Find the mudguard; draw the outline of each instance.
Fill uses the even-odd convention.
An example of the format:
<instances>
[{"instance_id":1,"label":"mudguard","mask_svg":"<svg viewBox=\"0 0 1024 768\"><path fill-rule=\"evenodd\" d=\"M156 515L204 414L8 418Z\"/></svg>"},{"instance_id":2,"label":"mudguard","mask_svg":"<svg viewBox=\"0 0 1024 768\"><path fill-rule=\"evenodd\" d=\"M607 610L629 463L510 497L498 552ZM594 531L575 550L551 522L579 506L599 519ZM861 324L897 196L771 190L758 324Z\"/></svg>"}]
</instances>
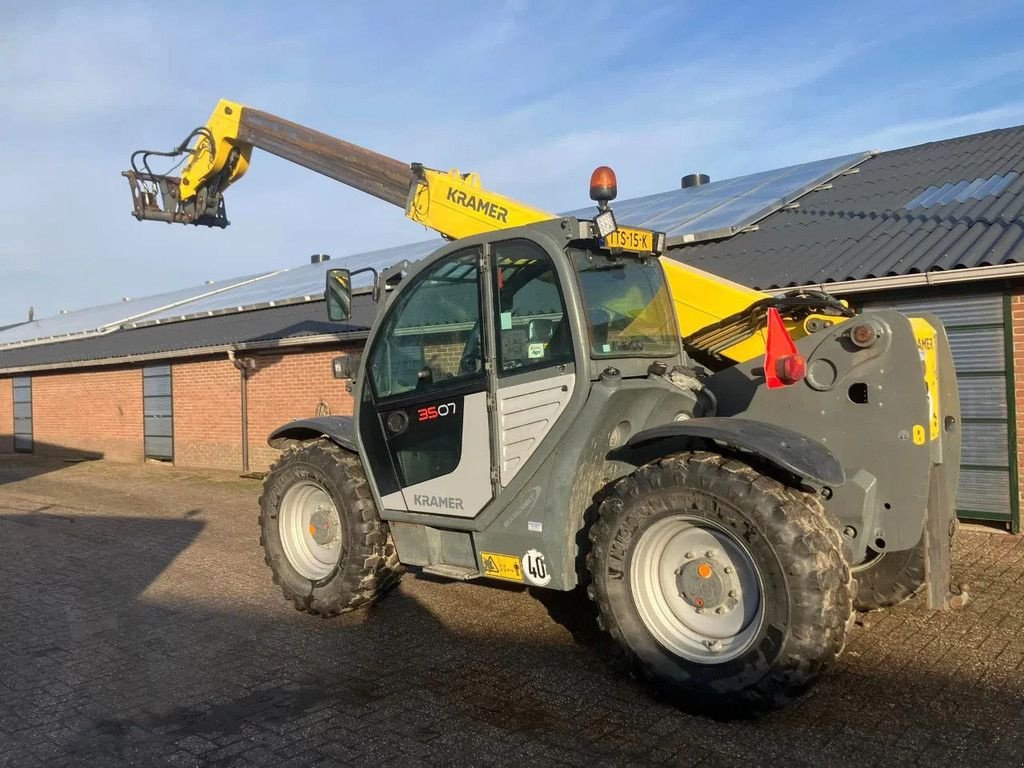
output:
<instances>
[{"instance_id":1,"label":"mudguard","mask_svg":"<svg viewBox=\"0 0 1024 768\"><path fill-rule=\"evenodd\" d=\"M738 417L700 417L639 431L626 444L626 448L634 448L657 441L681 438L697 438L708 439L751 452L811 484L832 487L843 484L846 478L844 468L832 453L822 444L802 434L780 426Z\"/></svg>"},{"instance_id":2,"label":"mudguard","mask_svg":"<svg viewBox=\"0 0 1024 768\"><path fill-rule=\"evenodd\" d=\"M348 416L325 416L306 419L295 420L275 429L268 438L268 444L275 448L279 447L284 440L305 440L326 437L341 447L354 453L358 452L355 440L353 419Z\"/></svg>"}]
</instances>

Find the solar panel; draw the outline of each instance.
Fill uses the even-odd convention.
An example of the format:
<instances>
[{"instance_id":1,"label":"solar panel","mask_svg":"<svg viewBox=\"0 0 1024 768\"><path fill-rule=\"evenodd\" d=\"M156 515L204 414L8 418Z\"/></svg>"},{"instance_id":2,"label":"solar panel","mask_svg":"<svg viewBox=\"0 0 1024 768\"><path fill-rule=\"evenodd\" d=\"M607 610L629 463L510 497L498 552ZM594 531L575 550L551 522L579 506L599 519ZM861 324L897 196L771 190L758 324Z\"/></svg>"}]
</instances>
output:
<instances>
[{"instance_id":1,"label":"solar panel","mask_svg":"<svg viewBox=\"0 0 1024 768\"><path fill-rule=\"evenodd\" d=\"M647 228L666 232L668 245L678 245L731 236L794 201L801 196L850 169L872 155L869 151L792 166L613 203L616 221L621 225ZM595 211L592 207L565 214L590 219Z\"/></svg>"},{"instance_id":2,"label":"solar panel","mask_svg":"<svg viewBox=\"0 0 1024 768\"><path fill-rule=\"evenodd\" d=\"M363 268L372 267L379 272L404 260L412 262L426 257L445 244L440 238L370 252L351 255L333 261L333 265L346 268L355 271ZM364 287L372 285L372 275L368 272L353 278L353 287Z\"/></svg>"},{"instance_id":3,"label":"solar panel","mask_svg":"<svg viewBox=\"0 0 1024 768\"><path fill-rule=\"evenodd\" d=\"M424 242L357 254L279 271L262 280L164 310L151 313L130 323L129 328L155 324L322 299L324 290L326 271L333 267L342 267L354 271L370 266L380 271L404 260L413 261L422 258L444 244L442 240ZM368 272L353 277L353 288L372 286L372 274Z\"/></svg>"},{"instance_id":4,"label":"solar panel","mask_svg":"<svg viewBox=\"0 0 1024 768\"><path fill-rule=\"evenodd\" d=\"M958 202L962 203L971 198L980 200L988 196L998 196L1019 175L1015 172L1011 172L1004 175L994 175L986 179L978 178L972 181L964 180L956 184L947 183L942 186L931 186L904 206L908 211L918 207L928 207Z\"/></svg>"},{"instance_id":5,"label":"solar panel","mask_svg":"<svg viewBox=\"0 0 1024 768\"><path fill-rule=\"evenodd\" d=\"M66 337L100 334L118 328L138 317L181 304L200 297L213 297L233 287L252 285L275 273L265 273L219 281L161 294L68 312L22 324L0 331L0 347L39 343L62 340Z\"/></svg>"},{"instance_id":6,"label":"solar panel","mask_svg":"<svg viewBox=\"0 0 1024 768\"><path fill-rule=\"evenodd\" d=\"M344 267L353 271L370 266L380 271L403 260L414 261L425 257L444 243L436 239L342 257L324 262L223 281L134 300L80 310L0 330L0 347L49 342L71 336L95 335L123 327L135 327L322 299L325 271L332 267ZM616 202L613 207L618 224L666 231L668 245L678 245L731 236L872 156L870 152L863 152ZM353 287L367 287L373 280L368 273L354 277ZM563 215L593 218L593 206Z\"/></svg>"}]
</instances>

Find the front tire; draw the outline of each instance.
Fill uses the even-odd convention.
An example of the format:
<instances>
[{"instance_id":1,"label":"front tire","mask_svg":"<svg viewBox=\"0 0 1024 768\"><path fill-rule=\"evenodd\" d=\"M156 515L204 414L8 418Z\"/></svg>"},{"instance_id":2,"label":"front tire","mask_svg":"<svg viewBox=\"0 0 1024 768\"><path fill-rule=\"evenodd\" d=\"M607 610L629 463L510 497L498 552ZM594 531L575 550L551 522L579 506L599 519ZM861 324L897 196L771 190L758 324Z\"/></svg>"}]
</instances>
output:
<instances>
[{"instance_id":1,"label":"front tire","mask_svg":"<svg viewBox=\"0 0 1024 768\"><path fill-rule=\"evenodd\" d=\"M326 439L289 443L266 477L260 502L260 541L275 582L298 610L325 616L337 615L371 603L397 586L402 570L386 524L380 518L371 496L359 458Z\"/></svg>"},{"instance_id":2,"label":"front tire","mask_svg":"<svg viewBox=\"0 0 1024 768\"><path fill-rule=\"evenodd\" d=\"M740 461L710 452L675 454L645 466L617 483L603 504L591 534L593 549L587 561L592 580L590 595L597 604L601 624L623 650L636 674L690 708L733 714L778 708L805 691L841 653L852 610L853 581L841 549L840 535L815 496L794 491Z\"/></svg>"}]
</instances>

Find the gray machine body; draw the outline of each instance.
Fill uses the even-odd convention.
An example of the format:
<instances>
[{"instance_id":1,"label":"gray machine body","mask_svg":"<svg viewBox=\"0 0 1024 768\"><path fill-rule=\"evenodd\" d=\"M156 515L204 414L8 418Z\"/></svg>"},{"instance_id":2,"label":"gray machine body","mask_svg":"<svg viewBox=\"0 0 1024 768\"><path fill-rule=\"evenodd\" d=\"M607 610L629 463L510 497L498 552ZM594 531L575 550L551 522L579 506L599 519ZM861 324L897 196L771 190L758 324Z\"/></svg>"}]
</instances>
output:
<instances>
[{"instance_id":1,"label":"gray machine body","mask_svg":"<svg viewBox=\"0 0 1024 768\"><path fill-rule=\"evenodd\" d=\"M388 297L370 335L353 391L358 413L351 421L339 416L291 423L275 431L271 442L325 436L361 456L382 518L388 520L401 561L459 579L493 574L493 554L522 561L524 583L566 591L575 587L581 578L587 528L607 487L645 463L679 450L702 449L737 454L796 487L819 493L840 527L851 563L863 561L870 551L908 550L920 542L930 510L936 532L951 521L959 454L959 410L955 387L942 392L939 418L944 427L939 438L920 441L915 430L928 429L930 415L917 343L908 318L891 310L870 314L879 331L877 342L865 348L851 343L848 320L796 341L808 365L808 378L791 386L768 390L760 358L712 374L693 364L680 347L674 356L593 359L586 312L573 261L567 255L577 223L563 219L466 239L447 245L417 265ZM380 424L388 415L377 408L366 370L387 317L424 269L451 254L476 252L485 268L493 243L515 239L532 241L544 249L556 267L572 337L572 362L499 380L493 365L494 331L483 328L486 386L482 392L465 394L464 409L477 408L463 423L463 455L455 472L432 482L428 492L404 493L437 509L419 508L379 482ZM558 411L536 446L512 470L501 449L503 393L547 391ZM936 318L928 318L938 332L941 383L954 382L948 344ZM490 270L480 268L485 318L494 317ZM540 555L544 572L530 574L526 568Z\"/></svg>"}]
</instances>

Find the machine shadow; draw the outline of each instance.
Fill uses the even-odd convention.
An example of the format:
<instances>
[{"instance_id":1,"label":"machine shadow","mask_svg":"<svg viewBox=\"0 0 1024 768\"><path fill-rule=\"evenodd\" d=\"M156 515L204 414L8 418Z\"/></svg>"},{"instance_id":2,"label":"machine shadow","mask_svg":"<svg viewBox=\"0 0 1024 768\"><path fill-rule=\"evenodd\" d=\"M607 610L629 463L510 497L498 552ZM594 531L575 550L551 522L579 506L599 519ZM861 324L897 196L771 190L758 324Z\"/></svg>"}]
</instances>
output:
<instances>
[{"instance_id":1,"label":"machine shadow","mask_svg":"<svg viewBox=\"0 0 1024 768\"><path fill-rule=\"evenodd\" d=\"M0 452L0 485L62 470L71 464L86 461L100 460L104 458L104 453L97 451L87 451L62 445L35 441L33 453ZM0 435L0 446L13 446L13 437L8 435Z\"/></svg>"},{"instance_id":2,"label":"machine shadow","mask_svg":"<svg viewBox=\"0 0 1024 768\"><path fill-rule=\"evenodd\" d=\"M998 749L1024 749L1024 735L1005 730L1024 713L1021 687L966 682L956 672L919 674L912 665L880 665L868 675L842 666L794 707L759 720L720 721L696 716L651 697L608 655L594 627L567 643L538 615L533 628L508 624L506 633L448 619L445 613L471 589L488 605L487 585L431 584L434 607L401 590L371 609L326 620L294 612L268 583L256 600L238 595L227 576L213 568L199 592L172 596L148 590L204 529L195 519L31 515L0 515L0 611L6 619L0 627L0 683L7 692L0 700L1 762L178 765L186 748L198 762L301 763L299 751L316 761L402 763L516 764L591 764L692 763L712 756L722 765L772 757L802 764L867 765L899 755L909 733L943 765L968 760L959 751L970 744L972 759L1002 756ZM549 611L582 617L577 596L535 593ZM41 551L62 552L62 568Z\"/></svg>"}]
</instances>

